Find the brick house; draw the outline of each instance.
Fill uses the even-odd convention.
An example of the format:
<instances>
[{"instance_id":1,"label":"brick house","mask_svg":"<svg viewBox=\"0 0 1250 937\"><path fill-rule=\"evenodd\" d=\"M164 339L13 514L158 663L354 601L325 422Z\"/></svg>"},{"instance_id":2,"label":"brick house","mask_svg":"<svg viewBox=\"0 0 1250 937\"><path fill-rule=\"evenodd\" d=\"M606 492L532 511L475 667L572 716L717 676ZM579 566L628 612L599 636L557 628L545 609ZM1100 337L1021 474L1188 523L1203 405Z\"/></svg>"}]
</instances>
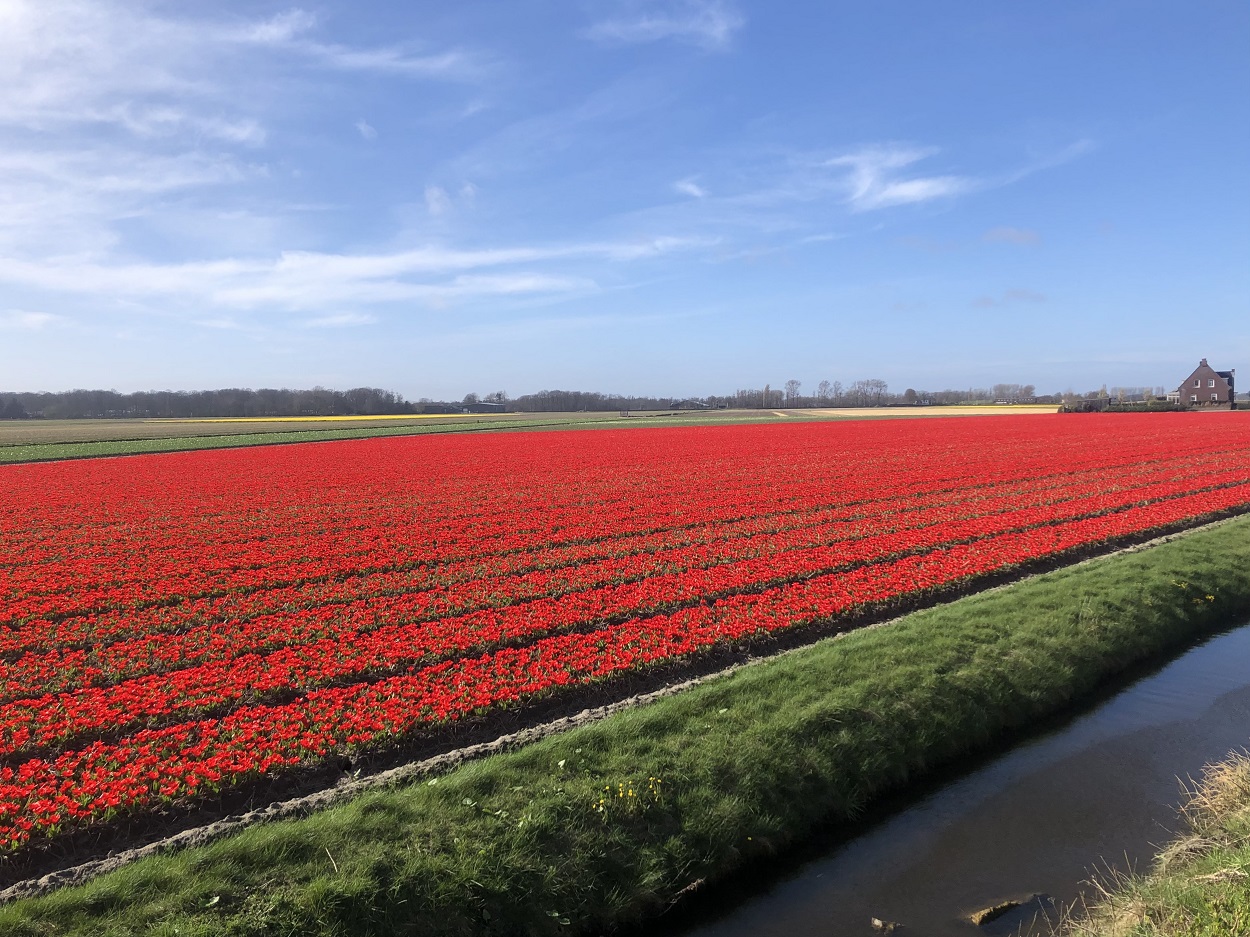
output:
<instances>
[{"instance_id":1,"label":"brick house","mask_svg":"<svg viewBox=\"0 0 1250 937\"><path fill-rule=\"evenodd\" d=\"M1202 358L1199 365L1181 385L1175 393L1175 397L1181 404L1189 406L1204 405L1231 405L1234 399L1235 389L1234 384L1235 370L1217 371L1209 366L1207 359Z\"/></svg>"}]
</instances>

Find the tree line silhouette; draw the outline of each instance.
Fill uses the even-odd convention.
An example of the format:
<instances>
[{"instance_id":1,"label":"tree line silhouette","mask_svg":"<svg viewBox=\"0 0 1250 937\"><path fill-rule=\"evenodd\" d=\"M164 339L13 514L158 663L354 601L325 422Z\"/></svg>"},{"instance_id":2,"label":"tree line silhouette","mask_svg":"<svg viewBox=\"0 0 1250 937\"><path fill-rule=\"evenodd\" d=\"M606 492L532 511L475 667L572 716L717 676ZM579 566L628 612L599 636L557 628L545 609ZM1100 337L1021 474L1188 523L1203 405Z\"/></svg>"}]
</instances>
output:
<instances>
[{"instance_id":1,"label":"tree line silhouette","mask_svg":"<svg viewBox=\"0 0 1250 937\"><path fill-rule=\"evenodd\" d=\"M892 393L884 380L865 379L843 386L839 381L820 381L814 393L803 395L801 381L789 380L780 387L738 389L734 394L699 397L663 397L566 390L543 390L511 399L505 391L468 394L460 401L441 401L424 398L411 402L395 391L364 387L341 391L318 387L310 389L226 389L195 391L150 391L123 393L111 390L73 390L61 392L0 392L0 419L195 418L227 417L276 418L320 416L364 416L475 412L544 412L748 408L796 408L906 406L1001 402L1058 402L1059 397L1035 397L1033 385L999 384L989 388L930 391L908 388L902 393Z\"/></svg>"}]
</instances>

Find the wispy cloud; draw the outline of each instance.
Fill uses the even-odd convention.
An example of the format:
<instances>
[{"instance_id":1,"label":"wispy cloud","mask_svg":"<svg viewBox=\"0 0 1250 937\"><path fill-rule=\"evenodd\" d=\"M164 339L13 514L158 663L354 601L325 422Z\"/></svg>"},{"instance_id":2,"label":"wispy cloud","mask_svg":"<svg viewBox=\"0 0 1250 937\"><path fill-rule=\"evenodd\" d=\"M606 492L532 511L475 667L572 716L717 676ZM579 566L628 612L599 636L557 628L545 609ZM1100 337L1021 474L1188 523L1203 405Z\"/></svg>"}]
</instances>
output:
<instances>
[{"instance_id":1,"label":"wispy cloud","mask_svg":"<svg viewBox=\"0 0 1250 937\"><path fill-rule=\"evenodd\" d=\"M354 313L342 313L317 317L304 320L300 323L305 328L337 328L361 326L376 324L378 320L376 316L370 314Z\"/></svg>"},{"instance_id":2,"label":"wispy cloud","mask_svg":"<svg viewBox=\"0 0 1250 937\"><path fill-rule=\"evenodd\" d=\"M437 78L469 78L481 73L483 64L478 57L461 50L453 50L422 54L404 47L357 48L315 41L307 36L318 24L318 18L309 12L297 9L243 27L217 30L216 35L223 40L265 46L302 55L329 67L346 70L374 71Z\"/></svg>"},{"instance_id":3,"label":"wispy cloud","mask_svg":"<svg viewBox=\"0 0 1250 937\"><path fill-rule=\"evenodd\" d=\"M317 19L313 13L299 9L294 9L276 15L268 19L246 24L226 34L241 41L268 44L280 44L293 41L316 25Z\"/></svg>"},{"instance_id":4,"label":"wispy cloud","mask_svg":"<svg viewBox=\"0 0 1250 937\"><path fill-rule=\"evenodd\" d=\"M1037 246L1041 240L1039 233L1031 229L1003 226L988 230L983 237L985 241L993 243L1006 243L1024 246Z\"/></svg>"},{"instance_id":5,"label":"wispy cloud","mask_svg":"<svg viewBox=\"0 0 1250 937\"><path fill-rule=\"evenodd\" d=\"M238 56L249 53L255 56L293 55L321 67L459 80L480 73L483 65L473 54L459 50L442 50L420 54L398 47L350 47L316 41L309 35L318 25L317 17L298 9L272 18L241 23L157 14L148 5L104 0L6 0L0 6L0 123L16 123L42 130L62 122L114 123L143 135L180 131L254 143L262 132L253 115L244 113L255 94L240 94L239 82L250 70L238 68Z\"/></svg>"},{"instance_id":6,"label":"wispy cloud","mask_svg":"<svg viewBox=\"0 0 1250 937\"><path fill-rule=\"evenodd\" d=\"M466 181L454 189L434 184L426 186L423 195L427 214L434 219L440 219L459 211L469 210L475 205L479 190L472 182Z\"/></svg>"},{"instance_id":7,"label":"wispy cloud","mask_svg":"<svg viewBox=\"0 0 1250 937\"><path fill-rule=\"evenodd\" d=\"M847 203L856 211L866 211L951 197L971 191L977 184L975 180L964 176L946 175L926 176L920 175L906 176L902 171L935 153L934 149L919 149L896 146L878 146L864 149L829 160L826 165L833 168L846 170L845 186Z\"/></svg>"},{"instance_id":8,"label":"wispy cloud","mask_svg":"<svg viewBox=\"0 0 1250 937\"><path fill-rule=\"evenodd\" d=\"M178 229L188 241L204 241L196 232L222 227L213 219L245 202L258 214L256 194L275 171L289 178L300 170L270 151L274 125L291 120L292 82L344 81L330 72L368 70L401 78L459 80L480 73L481 58L463 50L430 49L404 43L382 47L332 44L318 38L332 25L299 7L270 17L228 16L211 8L106 0L0 0L0 251L30 257L89 252L101 256L118 249L150 250L154 237ZM366 141L376 138L376 130L362 118L355 127ZM279 198L262 196L261 203L277 204Z\"/></svg>"},{"instance_id":9,"label":"wispy cloud","mask_svg":"<svg viewBox=\"0 0 1250 937\"><path fill-rule=\"evenodd\" d=\"M673 189L678 193L701 199L707 197L708 194L706 190L691 179L684 179L673 183Z\"/></svg>"},{"instance_id":10,"label":"wispy cloud","mask_svg":"<svg viewBox=\"0 0 1250 937\"><path fill-rule=\"evenodd\" d=\"M425 187L424 194L425 202L430 215L437 217L447 214L452 208L452 201L446 190L436 184Z\"/></svg>"},{"instance_id":11,"label":"wispy cloud","mask_svg":"<svg viewBox=\"0 0 1250 937\"><path fill-rule=\"evenodd\" d=\"M0 249L21 256L60 255L82 251L104 251L118 242L117 225L134 220L154 211L162 200L204 189L218 188L265 176L266 169L226 154L191 151L171 154L140 151L124 146L81 146L75 149L0 149Z\"/></svg>"},{"instance_id":12,"label":"wispy cloud","mask_svg":"<svg viewBox=\"0 0 1250 937\"><path fill-rule=\"evenodd\" d=\"M143 105L133 102L127 102L83 115L83 120L118 125L140 139L176 139L183 136L223 143L260 147L267 142L267 130L258 119L251 117L228 118L194 113L185 107L159 104Z\"/></svg>"},{"instance_id":13,"label":"wispy cloud","mask_svg":"<svg viewBox=\"0 0 1250 937\"><path fill-rule=\"evenodd\" d=\"M17 310L2 310L0 314L0 329L7 330L14 330L33 331L40 330L57 323L64 321L64 317L44 312Z\"/></svg>"},{"instance_id":14,"label":"wispy cloud","mask_svg":"<svg viewBox=\"0 0 1250 937\"><path fill-rule=\"evenodd\" d=\"M159 264L106 264L70 258L37 262L0 257L0 282L54 292L141 301L160 297L184 301L198 309L320 311L332 318L344 304L361 305L419 301L446 303L453 300L526 295L557 295L598 290L594 274L569 269L569 264L613 264L639 261L706 246L703 242L674 238L657 238L648 240L468 250L434 247L382 254L337 254L314 252L284 252L273 260L229 259L207 262Z\"/></svg>"},{"instance_id":15,"label":"wispy cloud","mask_svg":"<svg viewBox=\"0 0 1250 937\"><path fill-rule=\"evenodd\" d=\"M631 44L670 40L689 43L711 50L726 49L731 43L734 35L745 23L745 18L733 7L719 0L678 0L678 2L650 3L638 8L638 4L631 4L635 9L619 17L598 22L585 31L585 37L603 42Z\"/></svg>"}]
</instances>

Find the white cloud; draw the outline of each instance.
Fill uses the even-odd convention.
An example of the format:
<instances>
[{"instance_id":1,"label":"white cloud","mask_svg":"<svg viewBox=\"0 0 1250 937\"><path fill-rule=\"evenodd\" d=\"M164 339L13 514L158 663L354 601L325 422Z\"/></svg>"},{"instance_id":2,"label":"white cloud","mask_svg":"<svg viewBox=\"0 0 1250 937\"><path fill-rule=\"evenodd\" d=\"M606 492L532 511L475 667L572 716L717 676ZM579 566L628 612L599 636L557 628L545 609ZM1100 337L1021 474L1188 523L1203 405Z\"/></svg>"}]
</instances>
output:
<instances>
[{"instance_id":1,"label":"white cloud","mask_svg":"<svg viewBox=\"0 0 1250 937\"><path fill-rule=\"evenodd\" d=\"M452 209L453 205L450 197L444 189L436 185L426 186L424 193L425 202L430 215L437 217L444 215Z\"/></svg>"},{"instance_id":2,"label":"white cloud","mask_svg":"<svg viewBox=\"0 0 1250 937\"><path fill-rule=\"evenodd\" d=\"M220 318L198 319L193 320L194 325L220 330L235 331L248 331L249 327L235 319L228 317L218 317Z\"/></svg>"},{"instance_id":3,"label":"white cloud","mask_svg":"<svg viewBox=\"0 0 1250 937\"><path fill-rule=\"evenodd\" d=\"M245 25L236 32L237 38L241 41L265 44L281 44L289 42L316 25L316 16L304 10L294 9L274 16L270 19Z\"/></svg>"},{"instance_id":4,"label":"white cloud","mask_svg":"<svg viewBox=\"0 0 1250 937\"><path fill-rule=\"evenodd\" d=\"M313 41L308 35L319 25L314 15L298 9L267 19L241 23L157 14L149 5L115 0L1 0L0 5L0 124L11 123L39 130L67 122L114 123L142 135L180 130L255 143L262 131L248 110L259 89L244 87L255 69L239 68L239 56L261 57L275 63L282 54L327 68L460 80L480 74L483 67L474 55L457 49L415 54L398 47L350 47Z\"/></svg>"},{"instance_id":5,"label":"white cloud","mask_svg":"<svg viewBox=\"0 0 1250 937\"><path fill-rule=\"evenodd\" d=\"M177 74L177 51L186 51L191 37L178 24L145 17L134 9L102 2L55 0L8 0L0 5L0 121L22 123L41 128L62 119L86 120L104 119L109 109L106 103L152 93L196 93L195 82Z\"/></svg>"},{"instance_id":6,"label":"white cloud","mask_svg":"<svg viewBox=\"0 0 1250 937\"><path fill-rule=\"evenodd\" d=\"M257 171L229 157L218 157L194 152L174 155L137 155L131 150L119 148L99 148L70 151L0 151L0 191L12 183L28 186L46 185L85 196L96 194L157 194L175 190L241 181Z\"/></svg>"},{"instance_id":7,"label":"white cloud","mask_svg":"<svg viewBox=\"0 0 1250 937\"><path fill-rule=\"evenodd\" d=\"M335 69L373 71L429 77L466 78L480 73L482 66L474 56L462 51L454 50L422 55L398 47L356 48L312 40L306 36L319 24L318 17L306 11L296 9L266 20L248 24L240 28L213 29L213 35L221 41L266 46L275 50L296 53Z\"/></svg>"},{"instance_id":8,"label":"white cloud","mask_svg":"<svg viewBox=\"0 0 1250 937\"><path fill-rule=\"evenodd\" d=\"M11 330L36 331L65 320L64 317L44 312L17 310L0 311L0 329Z\"/></svg>"},{"instance_id":9,"label":"white cloud","mask_svg":"<svg viewBox=\"0 0 1250 937\"><path fill-rule=\"evenodd\" d=\"M694 44L707 49L723 49L729 46L735 33L745 24L745 18L730 5L719 0L679 0L675 2L651 5L659 8L596 23L584 32L587 37L599 41L630 44L651 42L670 39Z\"/></svg>"},{"instance_id":10,"label":"white cloud","mask_svg":"<svg viewBox=\"0 0 1250 937\"><path fill-rule=\"evenodd\" d=\"M42 151L0 148L0 251L20 256L63 255L83 251L105 251L118 241L117 225L156 212L163 199L263 177L265 168L238 161L229 155L194 152L166 155L113 146L92 148L85 146L75 149L49 149Z\"/></svg>"},{"instance_id":11,"label":"white cloud","mask_svg":"<svg viewBox=\"0 0 1250 937\"><path fill-rule=\"evenodd\" d=\"M706 190L690 179L684 179L673 183L673 189L678 193L701 199L707 197L708 194Z\"/></svg>"},{"instance_id":12,"label":"white cloud","mask_svg":"<svg viewBox=\"0 0 1250 937\"><path fill-rule=\"evenodd\" d=\"M357 313L344 313L317 317L303 321L301 325L308 328L337 328L375 324L378 320L376 316Z\"/></svg>"},{"instance_id":13,"label":"white cloud","mask_svg":"<svg viewBox=\"0 0 1250 937\"><path fill-rule=\"evenodd\" d=\"M468 52L336 45L317 41L326 23L299 7L270 17L228 16L212 7L118 0L0 0L0 253L31 257L89 252L99 255L180 230L184 241L206 241L195 232L215 229L215 217L257 192L241 185L262 181L271 173L264 154L272 134L270 122L284 119L291 103L288 75L333 69L366 70L417 78L463 78L479 66ZM363 118L355 127L365 140L377 134ZM282 166L282 172L298 173L298 166ZM233 249L229 238L218 248Z\"/></svg>"},{"instance_id":14,"label":"white cloud","mask_svg":"<svg viewBox=\"0 0 1250 937\"><path fill-rule=\"evenodd\" d=\"M173 300L197 309L202 320L206 309L322 311L329 317L346 304L358 305L522 295L554 295L597 290L594 277L546 267L588 262L620 263L654 258L700 246L701 242L677 238L657 238L646 241L596 242L566 245L465 250L431 247L393 253L353 255L312 252L285 252L270 260L229 259L207 262L156 264L106 264L79 258L50 259L38 262L0 256L0 283L115 301Z\"/></svg>"},{"instance_id":15,"label":"white cloud","mask_svg":"<svg viewBox=\"0 0 1250 937\"><path fill-rule=\"evenodd\" d=\"M377 130L364 119L360 119L354 125L357 130L360 134L362 138L368 141L372 141L376 139L378 135Z\"/></svg>"},{"instance_id":16,"label":"white cloud","mask_svg":"<svg viewBox=\"0 0 1250 937\"><path fill-rule=\"evenodd\" d=\"M977 181L968 177L944 175L923 177L899 178L899 171L932 155L936 151L893 146L868 148L827 161L826 166L846 169L846 197L853 210L864 211L921 202L963 194L977 187Z\"/></svg>"},{"instance_id":17,"label":"white cloud","mask_svg":"<svg viewBox=\"0 0 1250 937\"><path fill-rule=\"evenodd\" d=\"M300 42L289 47L333 68L354 71L372 71L432 78L467 79L480 75L481 68L472 57L463 52L453 51L423 56L410 55L401 50L392 48L357 50L334 45Z\"/></svg>"},{"instance_id":18,"label":"white cloud","mask_svg":"<svg viewBox=\"0 0 1250 937\"><path fill-rule=\"evenodd\" d=\"M164 105L143 106L130 101L86 115L86 119L93 119L123 127L138 138L175 138L183 134L231 144L239 144L256 147L263 145L267 139L267 130L257 119L244 117L232 119L194 114L182 108Z\"/></svg>"}]
</instances>

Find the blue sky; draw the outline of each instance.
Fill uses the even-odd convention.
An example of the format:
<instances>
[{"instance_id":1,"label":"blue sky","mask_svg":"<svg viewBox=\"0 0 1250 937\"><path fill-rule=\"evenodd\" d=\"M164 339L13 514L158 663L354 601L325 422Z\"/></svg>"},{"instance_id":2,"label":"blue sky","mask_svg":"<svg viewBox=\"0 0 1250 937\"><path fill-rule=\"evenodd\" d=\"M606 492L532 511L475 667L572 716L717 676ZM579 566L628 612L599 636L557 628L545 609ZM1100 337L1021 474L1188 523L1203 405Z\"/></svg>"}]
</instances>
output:
<instances>
[{"instance_id":1,"label":"blue sky","mask_svg":"<svg viewBox=\"0 0 1250 937\"><path fill-rule=\"evenodd\" d=\"M742 0L542 0L186 4L119 0L0 0L0 390L203 388L229 386L386 386L412 398L562 388L684 396L799 381L885 379L895 391L1018 382L1049 390L1178 383L1201 358L1250 372L1250 8L1242 1L753 3Z\"/></svg>"}]
</instances>

